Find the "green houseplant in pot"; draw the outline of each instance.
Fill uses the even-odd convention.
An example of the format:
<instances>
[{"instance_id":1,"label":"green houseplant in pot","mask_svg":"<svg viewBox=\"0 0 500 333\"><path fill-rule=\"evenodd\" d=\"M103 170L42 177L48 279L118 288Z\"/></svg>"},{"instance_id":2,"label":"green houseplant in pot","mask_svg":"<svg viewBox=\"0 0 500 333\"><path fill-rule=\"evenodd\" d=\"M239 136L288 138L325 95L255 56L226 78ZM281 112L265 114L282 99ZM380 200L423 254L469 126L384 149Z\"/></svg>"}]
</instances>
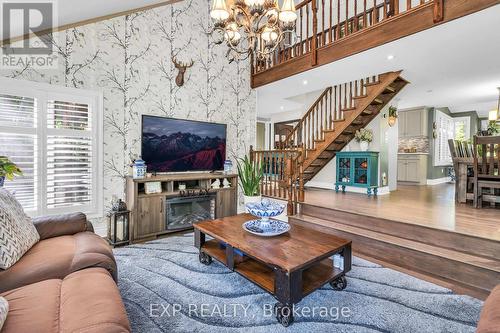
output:
<instances>
[{"instance_id":1,"label":"green houseplant in pot","mask_svg":"<svg viewBox=\"0 0 500 333\"><path fill-rule=\"evenodd\" d=\"M243 157L245 158L240 158L237 163L238 174L240 179L240 185L243 191L245 204L252 202L257 202L261 200L260 187L260 183L263 177L263 163L258 164L254 162L247 156Z\"/></svg>"},{"instance_id":2,"label":"green houseplant in pot","mask_svg":"<svg viewBox=\"0 0 500 333\"><path fill-rule=\"evenodd\" d=\"M360 145L361 152L362 151L367 151L369 147L369 142L370 144L373 140L373 133L371 130L362 128L364 129L357 130L355 134L355 139Z\"/></svg>"},{"instance_id":3,"label":"green houseplant in pot","mask_svg":"<svg viewBox=\"0 0 500 333\"><path fill-rule=\"evenodd\" d=\"M22 176L22 172L20 169L16 164L9 160L9 158L5 156L0 156L0 187L3 187L5 179L7 178L9 180L13 180L16 175Z\"/></svg>"}]
</instances>

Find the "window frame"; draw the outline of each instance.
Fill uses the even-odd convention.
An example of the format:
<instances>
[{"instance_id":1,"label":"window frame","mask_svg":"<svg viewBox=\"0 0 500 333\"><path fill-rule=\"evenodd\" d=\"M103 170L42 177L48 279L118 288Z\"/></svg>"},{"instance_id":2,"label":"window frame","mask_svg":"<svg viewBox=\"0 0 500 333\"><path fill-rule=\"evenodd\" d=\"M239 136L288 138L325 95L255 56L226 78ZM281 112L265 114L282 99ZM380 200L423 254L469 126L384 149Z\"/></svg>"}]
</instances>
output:
<instances>
[{"instance_id":1,"label":"window frame","mask_svg":"<svg viewBox=\"0 0 500 333\"><path fill-rule=\"evenodd\" d=\"M24 80L0 77L0 93L26 97L33 97L36 101L36 127L31 128L0 126L0 132L5 133L34 135L37 141L37 153L36 163L37 173L35 181L37 188L36 194L37 210L26 210L32 216L54 215L63 213L80 212L86 213L89 218L103 217L103 167L104 163L103 142L104 129L103 122L103 95L102 91L66 87ZM47 208L47 196L43 193L47 183L47 140L49 135L66 135L73 136L78 135L84 137L90 137L92 141L92 192L90 204L72 207ZM82 131L67 129L47 128L47 101L57 99L69 102L83 103L89 105L91 121L91 131Z\"/></svg>"},{"instance_id":2,"label":"window frame","mask_svg":"<svg viewBox=\"0 0 500 333\"><path fill-rule=\"evenodd\" d=\"M461 117L453 117L454 127L454 135L456 138L456 124L459 122L464 122L465 126L464 127L464 131L465 139L468 140L471 138L471 117L469 116L465 116Z\"/></svg>"}]
</instances>

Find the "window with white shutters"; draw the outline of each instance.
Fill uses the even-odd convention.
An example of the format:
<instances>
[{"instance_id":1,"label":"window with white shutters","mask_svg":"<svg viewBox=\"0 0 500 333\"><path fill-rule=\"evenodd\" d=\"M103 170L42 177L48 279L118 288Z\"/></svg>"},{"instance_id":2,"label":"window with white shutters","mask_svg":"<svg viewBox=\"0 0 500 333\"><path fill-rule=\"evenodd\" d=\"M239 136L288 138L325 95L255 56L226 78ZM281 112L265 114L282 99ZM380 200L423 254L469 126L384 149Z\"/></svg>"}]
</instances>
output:
<instances>
[{"instance_id":1,"label":"window with white shutters","mask_svg":"<svg viewBox=\"0 0 500 333\"><path fill-rule=\"evenodd\" d=\"M5 182L5 187L13 192L26 210L34 215L52 214L75 211L81 211L91 214L99 214L102 210L102 123L101 109L102 97L96 92L0 78L0 155L6 156L18 165L23 172L23 176Z\"/></svg>"},{"instance_id":2,"label":"window with white shutters","mask_svg":"<svg viewBox=\"0 0 500 333\"><path fill-rule=\"evenodd\" d=\"M452 164L451 153L449 149L448 140L450 139L454 139L455 133L455 126L453 118L444 113L440 111L436 110L435 119L437 133L437 137L434 141L434 166L448 166Z\"/></svg>"}]
</instances>

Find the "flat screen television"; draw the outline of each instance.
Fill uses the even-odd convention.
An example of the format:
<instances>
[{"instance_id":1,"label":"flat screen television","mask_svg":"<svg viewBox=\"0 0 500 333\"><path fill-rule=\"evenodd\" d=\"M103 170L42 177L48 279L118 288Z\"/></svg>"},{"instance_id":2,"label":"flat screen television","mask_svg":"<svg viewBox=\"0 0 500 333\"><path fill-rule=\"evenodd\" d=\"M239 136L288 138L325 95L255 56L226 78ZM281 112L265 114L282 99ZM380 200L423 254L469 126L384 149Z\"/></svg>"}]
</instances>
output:
<instances>
[{"instance_id":1,"label":"flat screen television","mask_svg":"<svg viewBox=\"0 0 500 333\"><path fill-rule=\"evenodd\" d=\"M174 172L223 170L226 153L226 124L221 124L143 115L142 120L142 159L146 162L148 172Z\"/></svg>"}]
</instances>

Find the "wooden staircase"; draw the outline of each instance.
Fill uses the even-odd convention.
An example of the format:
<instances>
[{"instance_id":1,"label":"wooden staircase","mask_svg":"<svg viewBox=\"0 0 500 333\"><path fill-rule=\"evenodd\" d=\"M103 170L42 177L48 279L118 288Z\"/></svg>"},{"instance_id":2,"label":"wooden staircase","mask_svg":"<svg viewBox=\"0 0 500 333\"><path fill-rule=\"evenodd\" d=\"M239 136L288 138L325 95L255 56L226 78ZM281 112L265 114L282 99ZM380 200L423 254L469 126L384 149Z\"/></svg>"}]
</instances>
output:
<instances>
[{"instance_id":1,"label":"wooden staircase","mask_svg":"<svg viewBox=\"0 0 500 333\"><path fill-rule=\"evenodd\" d=\"M305 182L312 179L328 162L334 158L337 152L342 150L354 137L356 131L363 128L377 116L384 106L401 91L408 82L400 76L401 71L384 73L380 75L327 88L314 103L281 145L281 149L293 149L299 147L304 147L303 177Z\"/></svg>"},{"instance_id":2,"label":"wooden staircase","mask_svg":"<svg viewBox=\"0 0 500 333\"><path fill-rule=\"evenodd\" d=\"M263 165L264 175L260 189L263 196L286 200L288 204L288 215L294 215L297 211L298 203L304 201L304 183L311 179L353 139L356 131L368 125L380 112L408 83L401 75L401 70L361 79L327 88L309 109L285 140L279 143L275 150L256 151L251 148L250 157L254 162Z\"/></svg>"}]
</instances>

